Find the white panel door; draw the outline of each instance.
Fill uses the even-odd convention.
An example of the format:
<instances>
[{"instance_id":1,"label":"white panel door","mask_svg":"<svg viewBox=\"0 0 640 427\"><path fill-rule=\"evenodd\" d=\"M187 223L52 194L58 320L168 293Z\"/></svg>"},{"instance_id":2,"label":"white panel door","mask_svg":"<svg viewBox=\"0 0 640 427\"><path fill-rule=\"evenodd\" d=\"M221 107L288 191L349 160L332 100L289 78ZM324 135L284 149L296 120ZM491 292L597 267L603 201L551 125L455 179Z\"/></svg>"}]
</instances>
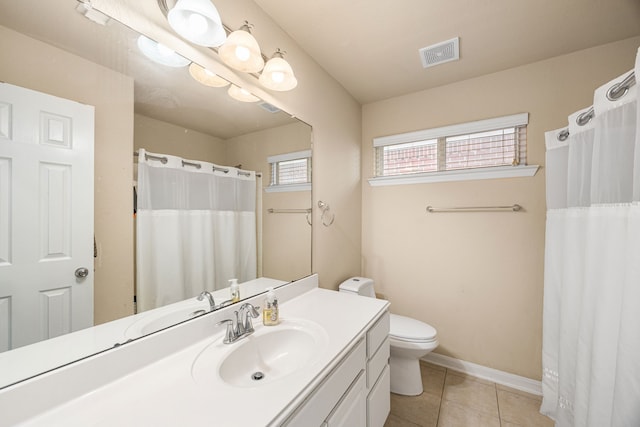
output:
<instances>
[{"instance_id":1,"label":"white panel door","mask_svg":"<svg viewBox=\"0 0 640 427\"><path fill-rule=\"evenodd\" d=\"M0 83L0 352L88 327L93 326L93 175L94 107L4 83Z\"/></svg>"}]
</instances>

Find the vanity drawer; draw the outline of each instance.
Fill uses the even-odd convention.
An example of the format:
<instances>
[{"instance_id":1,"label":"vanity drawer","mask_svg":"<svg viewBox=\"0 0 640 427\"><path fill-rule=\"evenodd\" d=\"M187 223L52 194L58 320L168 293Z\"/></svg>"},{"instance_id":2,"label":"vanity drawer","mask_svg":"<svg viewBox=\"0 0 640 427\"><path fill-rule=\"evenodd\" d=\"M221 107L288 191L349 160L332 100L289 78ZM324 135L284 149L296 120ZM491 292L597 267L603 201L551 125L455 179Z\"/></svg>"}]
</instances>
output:
<instances>
[{"instance_id":1,"label":"vanity drawer","mask_svg":"<svg viewBox=\"0 0 640 427\"><path fill-rule=\"evenodd\" d=\"M390 352L389 339L390 338L386 337L382 344L373 357L368 360L367 365L367 389L371 389L376 382L380 374L388 363Z\"/></svg>"},{"instance_id":2,"label":"vanity drawer","mask_svg":"<svg viewBox=\"0 0 640 427\"><path fill-rule=\"evenodd\" d=\"M384 369L380 377L367 397L367 427L383 427L390 411L390 369L388 365L384 367Z\"/></svg>"},{"instance_id":3,"label":"vanity drawer","mask_svg":"<svg viewBox=\"0 0 640 427\"><path fill-rule=\"evenodd\" d=\"M364 339L361 339L350 352L343 359L338 365L284 424L288 427L307 427L316 425L320 426L338 403L355 379L362 372L366 359L366 352Z\"/></svg>"},{"instance_id":4,"label":"vanity drawer","mask_svg":"<svg viewBox=\"0 0 640 427\"><path fill-rule=\"evenodd\" d=\"M389 332L390 322L389 312L385 312L381 318L371 327L367 333L367 358L371 358L382 343L388 336Z\"/></svg>"},{"instance_id":5,"label":"vanity drawer","mask_svg":"<svg viewBox=\"0 0 640 427\"><path fill-rule=\"evenodd\" d=\"M366 394L364 372L361 371L360 375L352 384L348 392L343 397L339 404L336 406L327 420L327 427L346 427L363 426L366 421Z\"/></svg>"}]
</instances>

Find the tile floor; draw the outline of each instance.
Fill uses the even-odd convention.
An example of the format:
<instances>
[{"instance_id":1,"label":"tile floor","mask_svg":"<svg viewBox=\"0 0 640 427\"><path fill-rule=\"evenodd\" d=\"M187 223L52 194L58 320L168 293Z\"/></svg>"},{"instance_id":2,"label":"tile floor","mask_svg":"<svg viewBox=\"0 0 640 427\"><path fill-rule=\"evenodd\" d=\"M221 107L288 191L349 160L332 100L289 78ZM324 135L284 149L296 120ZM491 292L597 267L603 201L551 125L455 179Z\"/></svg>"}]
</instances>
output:
<instances>
[{"instance_id":1,"label":"tile floor","mask_svg":"<svg viewBox=\"0 0 640 427\"><path fill-rule=\"evenodd\" d=\"M391 412L384 427L511 427L516 426L539 427L553 427L553 421L539 413L541 397L517 390L421 361L421 369L424 391L421 396L411 397L391 394Z\"/></svg>"}]
</instances>

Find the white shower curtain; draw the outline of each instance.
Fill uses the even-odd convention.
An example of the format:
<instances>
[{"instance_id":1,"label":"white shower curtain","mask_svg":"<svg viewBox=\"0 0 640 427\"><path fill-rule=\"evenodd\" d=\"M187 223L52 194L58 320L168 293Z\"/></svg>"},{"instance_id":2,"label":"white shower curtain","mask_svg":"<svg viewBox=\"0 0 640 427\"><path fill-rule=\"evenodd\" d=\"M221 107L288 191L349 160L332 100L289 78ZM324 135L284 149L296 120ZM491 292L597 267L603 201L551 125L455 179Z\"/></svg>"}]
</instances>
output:
<instances>
[{"instance_id":1,"label":"white shower curtain","mask_svg":"<svg viewBox=\"0 0 640 427\"><path fill-rule=\"evenodd\" d=\"M595 90L593 118L582 126L576 122L588 109L569 116L569 136L565 140L560 136L566 129L547 132L546 174L547 200L543 340L543 398L541 412L555 419L557 426L640 426L640 203L640 135L638 131L637 84L630 87L627 93L614 100L607 99L608 90L631 73L627 73ZM635 76L640 75L640 50L636 61Z\"/></svg>"},{"instance_id":2,"label":"white shower curtain","mask_svg":"<svg viewBox=\"0 0 640 427\"><path fill-rule=\"evenodd\" d=\"M227 286L229 279L236 278L241 282L256 278L256 173L225 166L218 166L205 162L187 160L163 154L149 153L140 148L138 164L138 194L136 230L137 307L140 312L196 296L203 290L211 291Z\"/></svg>"}]
</instances>

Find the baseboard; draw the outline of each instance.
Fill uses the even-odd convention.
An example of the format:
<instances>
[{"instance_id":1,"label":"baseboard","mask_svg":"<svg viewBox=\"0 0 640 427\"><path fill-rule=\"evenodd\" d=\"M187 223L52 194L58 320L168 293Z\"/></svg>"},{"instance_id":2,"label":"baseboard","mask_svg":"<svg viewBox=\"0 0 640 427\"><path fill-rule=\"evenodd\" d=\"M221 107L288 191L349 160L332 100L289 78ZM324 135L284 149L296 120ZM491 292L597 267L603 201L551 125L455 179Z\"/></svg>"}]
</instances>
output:
<instances>
[{"instance_id":1,"label":"baseboard","mask_svg":"<svg viewBox=\"0 0 640 427\"><path fill-rule=\"evenodd\" d=\"M421 359L424 361L473 376L536 395L542 395L542 389L541 382L528 378L487 367L436 353L430 353Z\"/></svg>"}]
</instances>

